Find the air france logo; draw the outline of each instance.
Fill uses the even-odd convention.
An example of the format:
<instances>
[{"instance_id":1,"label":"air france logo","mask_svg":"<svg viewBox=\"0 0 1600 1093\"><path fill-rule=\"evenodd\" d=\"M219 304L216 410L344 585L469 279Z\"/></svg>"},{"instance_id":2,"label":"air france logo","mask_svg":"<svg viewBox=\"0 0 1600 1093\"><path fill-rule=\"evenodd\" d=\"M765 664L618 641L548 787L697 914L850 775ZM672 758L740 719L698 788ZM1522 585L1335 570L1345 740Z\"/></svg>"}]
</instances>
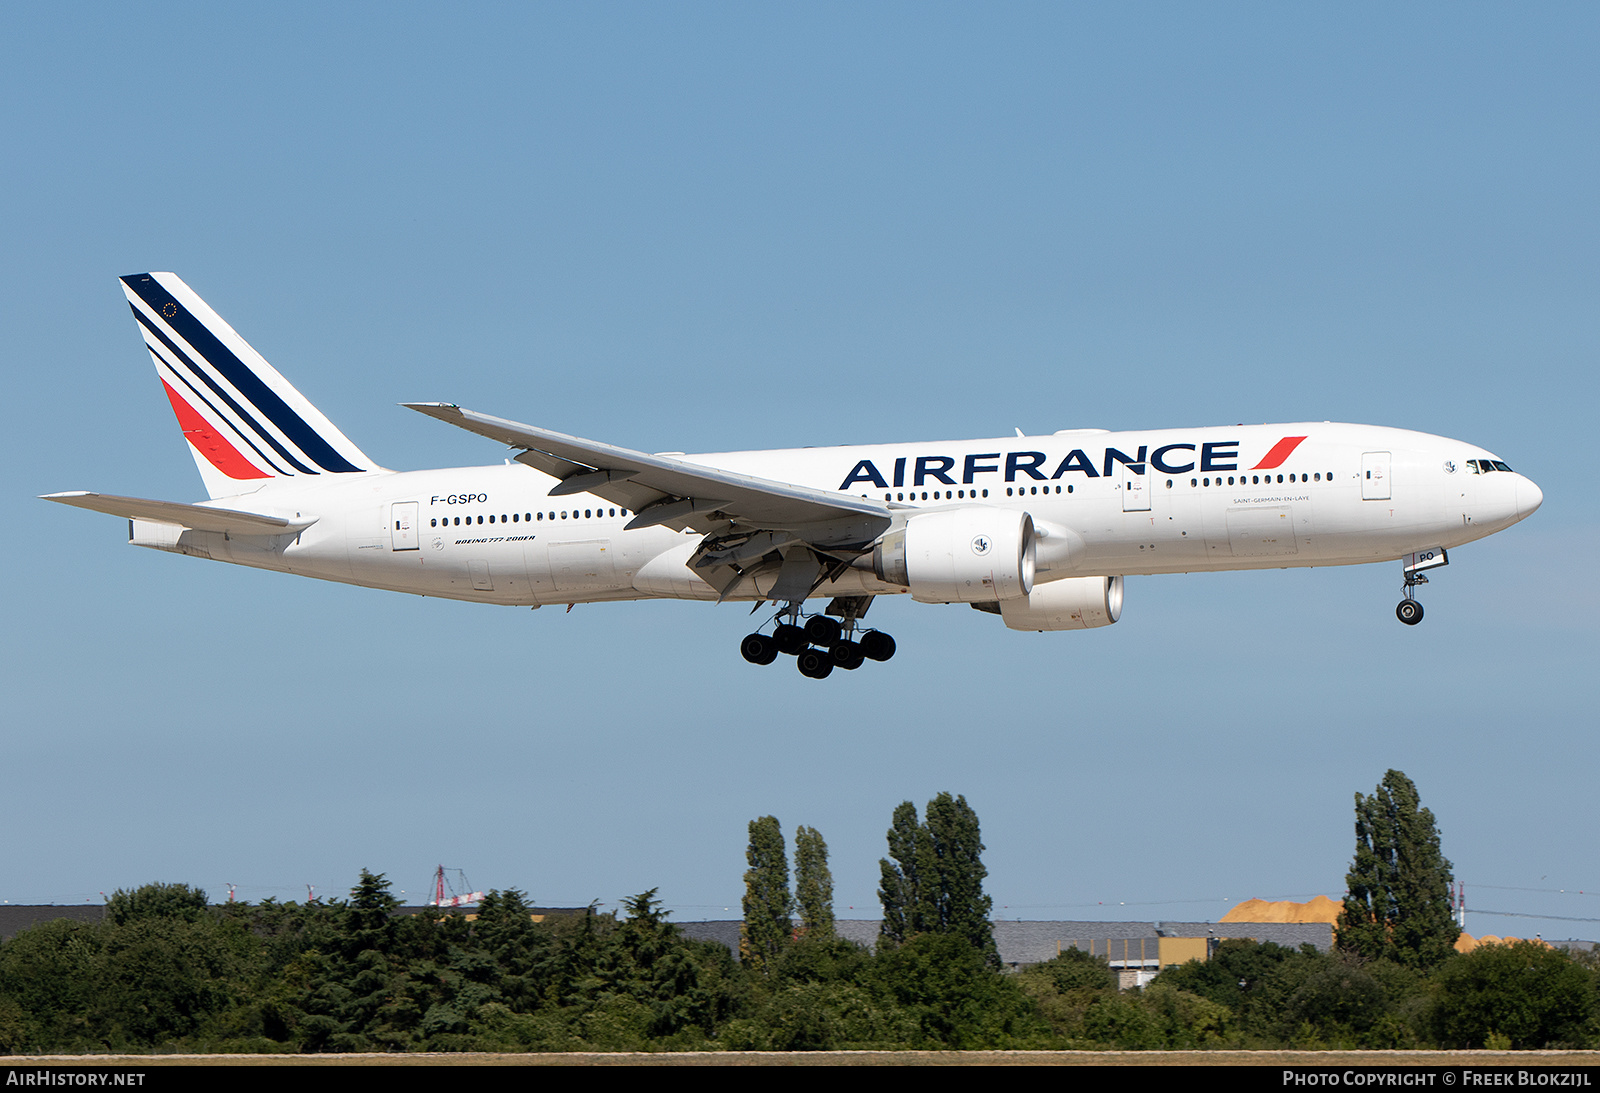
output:
<instances>
[{"instance_id":1,"label":"air france logo","mask_svg":"<svg viewBox=\"0 0 1600 1093\"><path fill-rule=\"evenodd\" d=\"M866 483L879 489L907 487L920 488L932 481L947 486L982 484L988 474L1001 476L1004 483L1023 481L1055 481L1072 472L1088 478L1112 477L1120 465L1133 474L1144 476L1147 466L1162 474L1214 473L1239 470L1239 440L1166 444L1153 449L1141 444L1133 455L1111 446L1101 451L1098 461L1082 449L1074 449L1059 459L1040 450L968 454L961 458L959 470L957 457L946 455L901 456L895 459L888 476L870 459L860 459L848 473L838 489L847 491ZM1252 470L1270 470L1281 466L1307 437L1300 436L1280 438Z\"/></svg>"},{"instance_id":2,"label":"air france logo","mask_svg":"<svg viewBox=\"0 0 1600 1093\"><path fill-rule=\"evenodd\" d=\"M987 555L990 551L992 547L992 542L990 538L984 535L980 535L973 538L971 542L971 548L974 554L980 557Z\"/></svg>"}]
</instances>

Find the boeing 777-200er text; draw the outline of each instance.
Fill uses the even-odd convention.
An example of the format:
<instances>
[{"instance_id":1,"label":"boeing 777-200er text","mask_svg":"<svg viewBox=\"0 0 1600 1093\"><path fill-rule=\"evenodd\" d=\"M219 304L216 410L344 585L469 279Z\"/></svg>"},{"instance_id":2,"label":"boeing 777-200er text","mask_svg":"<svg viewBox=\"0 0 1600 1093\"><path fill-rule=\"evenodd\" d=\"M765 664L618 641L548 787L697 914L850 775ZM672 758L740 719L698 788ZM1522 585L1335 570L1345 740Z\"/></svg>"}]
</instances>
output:
<instances>
[{"instance_id":1,"label":"boeing 777-200er text","mask_svg":"<svg viewBox=\"0 0 1600 1093\"><path fill-rule=\"evenodd\" d=\"M861 625L874 596L904 592L923 603L966 603L1018 630L1072 630L1110 625L1121 613L1124 575L1403 561L1404 596L1395 612L1408 625L1423 617L1413 591L1452 549L1510 526L1540 507L1540 488L1488 451L1459 441L1392 428L1326 422L1120 432L1087 429L994 439L687 455L643 453L437 403L406 404L417 411L502 443L519 453L499 466L397 473L378 467L174 274L152 273L122 277L124 290L211 499L190 504L79 492L52 494L47 499L124 517L135 545L353 584L492 604L533 605L660 598L778 604L771 626L743 638L742 655L758 665L792 654L803 674L816 678L893 655L893 638ZM828 600L822 613L804 611L811 599Z\"/></svg>"}]
</instances>

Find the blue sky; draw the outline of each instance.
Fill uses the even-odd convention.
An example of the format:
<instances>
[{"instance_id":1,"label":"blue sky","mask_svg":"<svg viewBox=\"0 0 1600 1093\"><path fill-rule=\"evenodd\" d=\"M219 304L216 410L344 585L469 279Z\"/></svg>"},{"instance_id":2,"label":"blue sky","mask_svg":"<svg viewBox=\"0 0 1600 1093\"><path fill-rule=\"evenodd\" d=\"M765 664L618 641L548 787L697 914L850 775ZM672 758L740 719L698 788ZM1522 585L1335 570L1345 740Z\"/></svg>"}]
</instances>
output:
<instances>
[{"instance_id":1,"label":"blue sky","mask_svg":"<svg viewBox=\"0 0 1600 1093\"><path fill-rule=\"evenodd\" d=\"M553 905L613 904L655 886L679 919L737 916L748 820L769 813L828 838L841 917L875 917L877 866L893 806L961 792L981 817L997 914L1030 918L1211 919L1242 898L1340 897L1353 846L1353 799L1396 767L1415 779L1469 897L1472 933L1596 937L1600 908L1594 817L1597 509L1587 454L1597 397L1597 12L1586 5L584 5L174 5L155 11L96 5L30 13L0 45L3 249L14 273L0 305L11 412L0 446L11 527L3 558L1 900L74 903L155 879L280 900L347 890L363 866L418 894L438 862ZM318 583L127 548L119 521L32 500L64 488L191 500L203 493L114 279L146 269L175 270L370 454L395 469L498 462L501 448L395 406L437 399L645 450L710 450L1264 421L1347 420L1409 427L1483 444L1542 485L1545 507L1528 523L1456 553L1425 591L1426 623L1398 625L1399 565L1130 579L1122 622L1095 633L1018 634L968 609L880 601L872 619L900 640L896 660L818 683L738 659L746 609L661 602L519 612Z\"/></svg>"}]
</instances>

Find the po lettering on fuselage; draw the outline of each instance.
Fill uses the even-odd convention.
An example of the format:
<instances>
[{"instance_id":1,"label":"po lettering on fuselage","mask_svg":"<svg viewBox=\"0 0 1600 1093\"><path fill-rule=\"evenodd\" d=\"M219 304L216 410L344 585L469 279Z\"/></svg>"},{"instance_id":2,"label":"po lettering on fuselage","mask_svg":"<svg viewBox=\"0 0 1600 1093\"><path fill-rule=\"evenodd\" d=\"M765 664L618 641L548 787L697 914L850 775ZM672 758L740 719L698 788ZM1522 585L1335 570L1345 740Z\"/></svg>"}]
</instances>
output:
<instances>
[{"instance_id":1,"label":"po lettering on fuselage","mask_svg":"<svg viewBox=\"0 0 1600 1093\"><path fill-rule=\"evenodd\" d=\"M1162 474L1229 471L1238 470L1238 440L1166 444L1153 449L1141 444L1133 455L1111 446L1104 449L1096 461L1083 449L1073 449L1060 457L1040 451L1021 451L968 454L960 461L949 455L897 456L892 465L892 473L887 475L870 459L859 460L845 477L838 489L845 492L865 483L880 489L923 486L933 481L950 486L979 484L979 475L1000 475L1005 483L1014 483L1022 477L1036 481L1057 480L1072 472L1088 478L1111 477L1118 465L1126 465L1134 474L1145 475L1147 466Z\"/></svg>"}]
</instances>

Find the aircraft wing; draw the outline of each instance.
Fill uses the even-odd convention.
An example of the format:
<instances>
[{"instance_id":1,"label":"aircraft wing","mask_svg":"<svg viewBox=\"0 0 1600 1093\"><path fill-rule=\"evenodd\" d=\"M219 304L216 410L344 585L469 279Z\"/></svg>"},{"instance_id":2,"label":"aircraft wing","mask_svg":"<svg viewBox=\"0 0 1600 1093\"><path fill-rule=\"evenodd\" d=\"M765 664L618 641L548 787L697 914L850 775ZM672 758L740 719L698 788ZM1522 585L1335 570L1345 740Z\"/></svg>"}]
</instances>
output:
<instances>
[{"instance_id":1,"label":"aircraft wing","mask_svg":"<svg viewBox=\"0 0 1600 1093\"><path fill-rule=\"evenodd\" d=\"M177 525L197 531L220 532L240 536L262 536L298 533L315 522L315 518L294 520L216 507L76 491L43 495L44 499L129 519Z\"/></svg>"},{"instance_id":2,"label":"aircraft wing","mask_svg":"<svg viewBox=\"0 0 1600 1093\"><path fill-rule=\"evenodd\" d=\"M717 469L670 456L648 454L489 416L444 403L405 403L407 407L523 451L516 460L561 480L551 495L585 492L608 499L635 512L629 529L659 524L708 534L735 524L741 531L783 532L782 539L823 548L859 549L875 540L891 523L888 507L881 502Z\"/></svg>"}]
</instances>

